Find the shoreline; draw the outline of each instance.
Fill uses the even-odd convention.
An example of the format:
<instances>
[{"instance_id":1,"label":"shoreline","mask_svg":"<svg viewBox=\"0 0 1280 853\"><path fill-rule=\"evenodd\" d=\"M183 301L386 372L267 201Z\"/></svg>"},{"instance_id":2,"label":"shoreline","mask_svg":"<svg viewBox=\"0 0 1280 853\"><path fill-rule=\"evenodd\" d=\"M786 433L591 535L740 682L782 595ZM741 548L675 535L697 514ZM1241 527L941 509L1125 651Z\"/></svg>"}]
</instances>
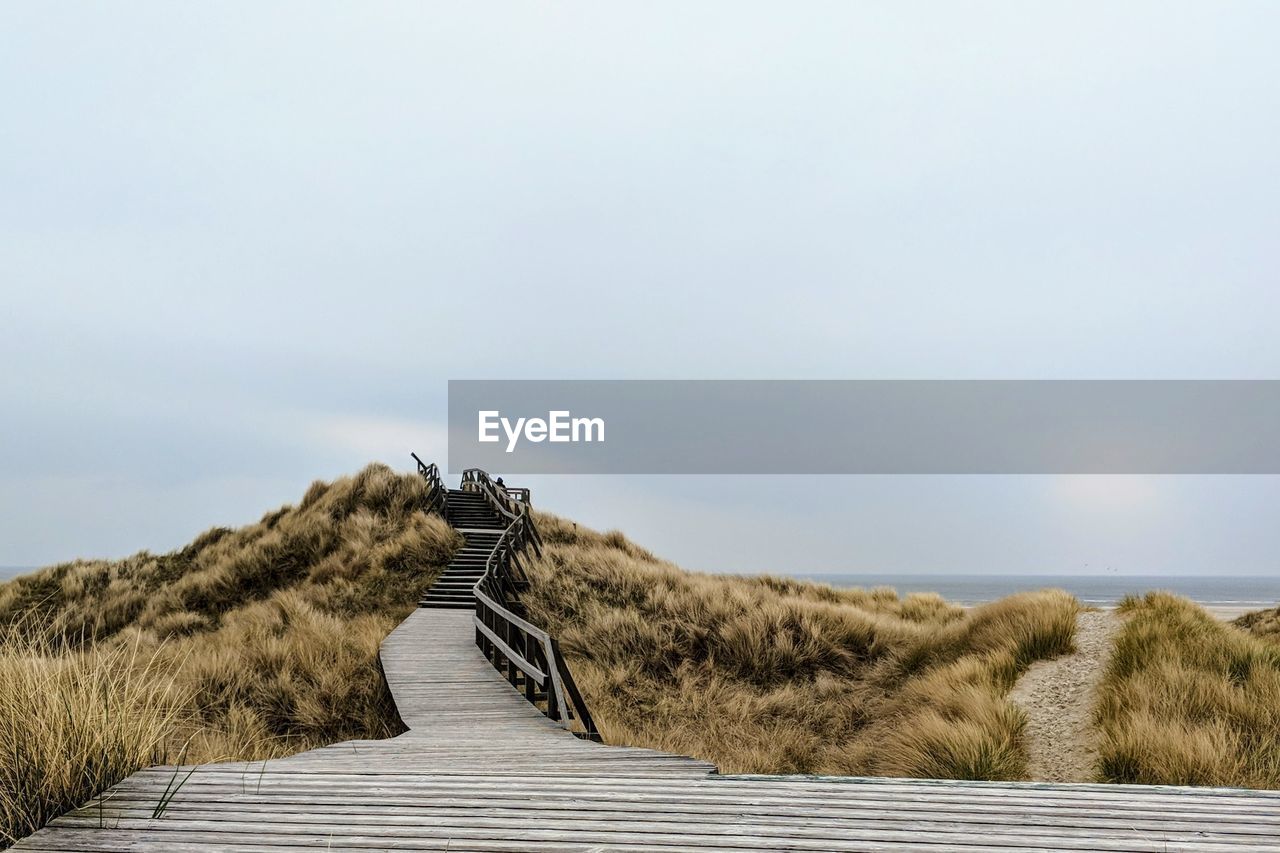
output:
<instances>
[{"instance_id":1,"label":"shoreline","mask_svg":"<svg viewBox=\"0 0 1280 853\"><path fill-rule=\"evenodd\" d=\"M1222 605L1193 602L1219 621L1230 622L1246 614L1267 609L1273 605L1260 604L1256 605ZM1114 612L1118 606L1114 604L1086 604L1082 603L1086 608L1101 612ZM967 610L990 602L966 602L957 604Z\"/></svg>"},{"instance_id":2,"label":"shoreline","mask_svg":"<svg viewBox=\"0 0 1280 853\"><path fill-rule=\"evenodd\" d=\"M1249 606L1205 604L1194 602L1219 621L1230 622L1243 615L1260 610L1268 609L1268 605ZM1098 608L1101 610L1112 611L1116 609L1113 605Z\"/></svg>"}]
</instances>

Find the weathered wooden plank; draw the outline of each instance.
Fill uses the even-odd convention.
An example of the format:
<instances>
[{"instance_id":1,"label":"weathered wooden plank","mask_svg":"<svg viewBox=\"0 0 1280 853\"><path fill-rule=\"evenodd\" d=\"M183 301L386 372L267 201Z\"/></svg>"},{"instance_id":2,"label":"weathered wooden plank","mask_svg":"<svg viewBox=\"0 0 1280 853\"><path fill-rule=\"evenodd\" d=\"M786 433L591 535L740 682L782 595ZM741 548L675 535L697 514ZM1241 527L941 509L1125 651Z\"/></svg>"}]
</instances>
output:
<instances>
[{"instance_id":1,"label":"weathered wooden plank","mask_svg":"<svg viewBox=\"0 0 1280 853\"><path fill-rule=\"evenodd\" d=\"M169 836L205 837L214 840L225 835L255 835L260 839L327 838L340 845L349 840L380 840L390 846L397 840L415 840L425 832L460 840L473 839L595 843L623 846L634 840L712 848L720 844L763 850L795 849L814 850L865 849L867 845L891 845L924 840L961 846L975 841L974 831L917 826L905 829L882 829L854 823L835 832L810 827L801 823L772 831L755 825L738 829L702 824L684 824L676 831L640 822L585 826L552 825L540 821L516 827L505 821L486 826L458 822L404 827L385 824L355 827L338 823L319 823L298 827L277 822L228 821L210 822L167 819L138 821L124 818L104 831L95 822L81 828L86 832L99 833L131 829ZM1123 838L1064 833L1021 837L981 833L982 845L1002 851L1049 850L1120 853L1163 853L1174 842L1181 850L1192 849L1206 853L1240 853L1240 840L1209 840L1202 838L1175 838L1169 834ZM1247 849L1260 853L1280 852L1280 843L1250 843Z\"/></svg>"},{"instance_id":2,"label":"weathered wooden plank","mask_svg":"<svg viewBox=\"0 0 1280 853\"><path fill-rule=\"evenodd\" d=\"M1047 787L1011 782L996 786L959 784L951 786L914 785L912 780L897 780L893 785L825 785L795 779L742 781L731 777L697 777L681 789L729 795L770 790L784 792L787 797L812 797L827 801L833 798L874 796L877 792L926 800L963 798L1005 802L1021 799L1033 802L1059 802L1065 805L1085 805L1089 803L1148 805L1163 811L1183 805L1202 805L1215 809L1230 808L1233 804L1253 806L1273 812L1277 807L1274 801L1256 799L1238 792L1222 797L1201 794L1199 789L1178 789L1185 793L1158 798L1127 796L1120 790L1115 797L1107 797L1105 789L1076 791L1069 785ZM417 772L362 766L343 769L309 768L299 773L289 769L289 758L276 761L263 775L267 781L284 781L311 786L355 784L375 784L385 788L398 784L418 786L425 782ZM509 781L482 778L483 761L460 767L437 766L429 776L452 787L498 786L507 791L509 785L529 782L516 776ZM593 778L588 774L549 775L536 781L537 787L588 792L597 789L596 783L607 777ZM657 777L639 776L627 781L608 780L611 787L634 796L652 790L670 790L666 775ZM192 776L189 785L218 780L221 775L237 778L244 773L259 773L259 763L239 768L201 770ZM149 774L166 781L173 773L171 767L140 771L133 779L145 779ZM499 777L512 776L495 767Z\"/></svg>"},{"instance_id":3,"label":"weathered wooden plank","mask_svg":"<svg viewBox=\"0 0 1280 853\"><path fill-rule=\"evenodd\" d=\"M336 843L331 839L324 839L322 843L287 842L268 838L221 836L215 841L204 840L194 843L169 836L161 839L163 846L153 844L150 833L122 831L93 838L91 847L31 846L50 853L55 850L98 851L102 853L127 853L163 850L167 853L261 853L265 851L330 850L385 850L410 851L447 850L451 853L524 850L557 853L564 851L600 853L625 850L629 853L688 853L710 849L724 853L753 853L759 849L730 845L717 845L713 848L697 847L687 844L657 844L646 841L629 840L625 845L611 845L530 841L515 844L509 839L490 840L480 839L441 839L423 838L389 841L381 839L363 843L347 837ZM871 853L1007 853L1007 849L986 847L977 842L961 846L922 841L885 845L873 843L855 844L830 849L865 851ZM1195 853L1194 850L1179 849L1176 853Z\"/></svg>"},{"instance_id":4,"label":"weathered wooden plank","mask_svg":"<svg viewBox=\"0 0 1280 853\"><path fill-rule=\"evenodd\" d=\"M791 795L791 790L763 788L755 792L732 792L678 784L678 780L670 780L659 793L639 791L616 777L599 777L589 786L575 788L530 783L527 777L496 778L485 786L465 785L456 780L445 781L425 775L417 781L398 785L379 784L373 780L306 785L306 779L289 783L267 780L261 782L252 774L244 774L233 782L203 785L194 778L183 787L183 791L235 794L250 784L273 795L340 796L367 791L381 798L416 795L431 796L513 797L542 794L551 796L590 799L623 799L636 802L665 802L675 797L684 802L747 802L757 806L793 803L822 807L827 804L880 802L914 804L927 808L993 806L1023 806L1086 811L1091 809L1129 813L1222 815L1225 820L1236 814L1248 814L1274 818L1274 809L1245 806L1217 808L1211 806L1170 804L1166 807L1097 803L1085 803L1029 797L1003 799L998 797L937 799L925 796L902 797L898 796L879 797L847 795L839 798L813 798ZM163 782L159 781L148 788L120 787L117 791L163 791Z\"/></svg>"},{"instance_id":5,"label":"weathered wooden plank","mask_svg":"<svg viewBox=\"0 0 1280 853\"><path fill-rule=\"evenodd\" d=\"M438 793L415 797L380 797L376 798L261 791L250 783L242 793L183 791L175 798L170 808L183 811L192 810L311 813L321 807L324 814L364 814L371 811L400 814L430 814L460 810L470 813L526 813L539 811L626 815L653 814L664 820L671 816L704 816L753 814L759 817L803 817L812 821L905 817L981 823L1001 821L1018 825L1154 827L1199 832L1204 828L1204 815L1151 811L1140 813L1082 809L1070 811L1039 806L986 804L934 804L851 801L828 803L794 803L782 799L764 802L746 799L695 801L674 795L661 801L618 798L555 797L537 792L520 795L461 796ZM1280 838L1280 819L1275 815L1244 814L1224 816L1215 827L1222 833L1269 833ZM158 797L129 794L110 797L103 808L115 810L144 809L150 812ZM95 817L99 808L91 803L83 813Z\"/></svg>"},{"instance_id":6,"label":"weathered wooden plank","mask_svg":"<svg viewBox=\"0 0 1280 853\"><path fill-rule=\"evenodd\" d=\"M740 809L692 810L641 810L618 807L609 810L553 801L530 802L523 808L508 806L387 806L381 803L345 804L341 807L306 803L244 802L228 803L174 803L165 813L166 826L194 821L231 822L250 819L260 823L314 825L335 822L348 827L367 826L428 827L450 825L491 826L537 824L547 827L642 825L677 832L690 825L717 826L764 836L781 832L790 836L794 827L831 832L840 838L851 825L882 830L918 830L980 833L989 837L1015 835L1020 842L1062 836L1107 839L1159 838L1171 841L1202 838L1202 824L1153 817L1141 821L1056 815L1009 814L991 810L984 812L914 812L891 809L782 810L754 813ZM1279 836L1276 825L1242 824L1219 827L1217 840L1245 846L1275 842ZM108 823L121 819L144 820L151 816L154 802L124 804L114 801L103 810ZM84 825L98 826L102 819L97 809L89 808L72 816ZM59 826L71 825L71 819L63 819Z\"/></svg>"}]
</instances>

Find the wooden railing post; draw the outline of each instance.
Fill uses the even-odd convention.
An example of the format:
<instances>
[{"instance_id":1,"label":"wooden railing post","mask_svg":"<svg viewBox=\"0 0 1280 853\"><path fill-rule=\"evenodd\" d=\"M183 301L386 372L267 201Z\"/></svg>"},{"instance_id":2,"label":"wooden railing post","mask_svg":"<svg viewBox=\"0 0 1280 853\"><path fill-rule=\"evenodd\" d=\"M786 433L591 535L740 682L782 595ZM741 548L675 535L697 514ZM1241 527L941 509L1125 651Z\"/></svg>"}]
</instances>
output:
<instances>
[{"instance_id":1,"label":"wooden railing post","mask_svg":"<svg viewBox=\"0 0 1280 853\"><path fill-rule=\"evenodd\" d=\"M536 706L537 700L538 686L531 677L526 674L525 679L525 699ZM536 662L536 656L533 652L534 646L533 637L525 631L524 636L524 655L527 660Z\"/></svg>"},{"instance_id":2,"label":"wooden railing post","mask_svg":"<svg viewBox=\"0 0 1280 853\"><path fill-rule=\"evenodd\" d=\"M561 714L559 706L557 692L554 688L554 683L549 679L546 690L547 704L546 716L554 721L561 721ZM550 662L548 662L548 669L550 669Z\"/></svg>"},{"instance_id":3,"label":"wooden railing post","mask_svg":"<svg viewBox=\"0 0 1280 853\"><path fill-rule=\"evenodd\" d=\"M508 656L507 663L507 679L513 686L517 685L517 669L513 661ZM513 635L514 631L514 627L510 621L504 621L505 633L505 640L508 648L515 648Z\"/></svg>"}]
</instances>

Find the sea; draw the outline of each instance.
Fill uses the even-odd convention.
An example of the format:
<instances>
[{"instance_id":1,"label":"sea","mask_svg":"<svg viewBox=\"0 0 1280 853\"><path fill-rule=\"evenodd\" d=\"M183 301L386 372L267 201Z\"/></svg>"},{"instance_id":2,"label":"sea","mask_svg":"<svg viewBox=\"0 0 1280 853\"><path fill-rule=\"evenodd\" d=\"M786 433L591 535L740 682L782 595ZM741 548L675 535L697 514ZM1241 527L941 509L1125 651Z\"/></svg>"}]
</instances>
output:
<instances>
[{"instance_id":1,"label":"sea","mask_svg":"<svg viewBox=\"0 0 1280 853\"><path fill-rule=\"evenodd\" d=\"M797 576L841 587L892 587L900 593L921 592L937 592L945 598L958 604L975 604L993 600L1020 591L1048 588L1060 588L1072 593L1085 604L1097 606L1115 605L1126 594L1160 590L1173 592L1208 606L1238 608L1273 607L1280 603L1280 577L1063 575L1023 575L829 574L810 574Z\"/></svg>"},{"instance_id":2,"label":"sea","mask_svg":"<svg viewBox=\"0 0 1280 853\"><path fill-rule=\"evenodd\" d=\"M914 592L936 592L946 599L959 604L975 604L993 600L1021 591L1049 588L1065 589L1087 605L1102 606L1114 605L1127 594L1159 590L1171 591L1207 606L1250 609L1280 605L1280 577L1064 575L902 574L860 574L814 573L795 576L841 587L891 587L903 594ZM34 567L0 566L0 582L33 571Z\"/></svg>"}]
</instances>

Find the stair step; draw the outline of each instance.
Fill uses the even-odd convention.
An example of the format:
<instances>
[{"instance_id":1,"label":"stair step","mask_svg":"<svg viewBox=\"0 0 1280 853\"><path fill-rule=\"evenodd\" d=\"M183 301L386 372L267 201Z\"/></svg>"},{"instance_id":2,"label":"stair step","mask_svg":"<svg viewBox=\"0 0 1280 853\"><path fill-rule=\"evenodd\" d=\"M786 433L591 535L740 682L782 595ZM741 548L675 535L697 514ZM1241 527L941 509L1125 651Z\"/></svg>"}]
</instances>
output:
<instances>
[{"instance_id":1,"label":"stair step","mask_svg":"<svg viewBox=\"0 0 1280 853\"><path fill-rule=\"evenodd\" d=\"M484 577L494 551L510 523L510 519L497 512L487 496L475 491L460 489L447 489L445 516L451 526L463 536L463 547L456 552L448 565L419 601L419 606L428 607L472 610L475 606L474 588Z\"/></svg>"}]
</instances>

